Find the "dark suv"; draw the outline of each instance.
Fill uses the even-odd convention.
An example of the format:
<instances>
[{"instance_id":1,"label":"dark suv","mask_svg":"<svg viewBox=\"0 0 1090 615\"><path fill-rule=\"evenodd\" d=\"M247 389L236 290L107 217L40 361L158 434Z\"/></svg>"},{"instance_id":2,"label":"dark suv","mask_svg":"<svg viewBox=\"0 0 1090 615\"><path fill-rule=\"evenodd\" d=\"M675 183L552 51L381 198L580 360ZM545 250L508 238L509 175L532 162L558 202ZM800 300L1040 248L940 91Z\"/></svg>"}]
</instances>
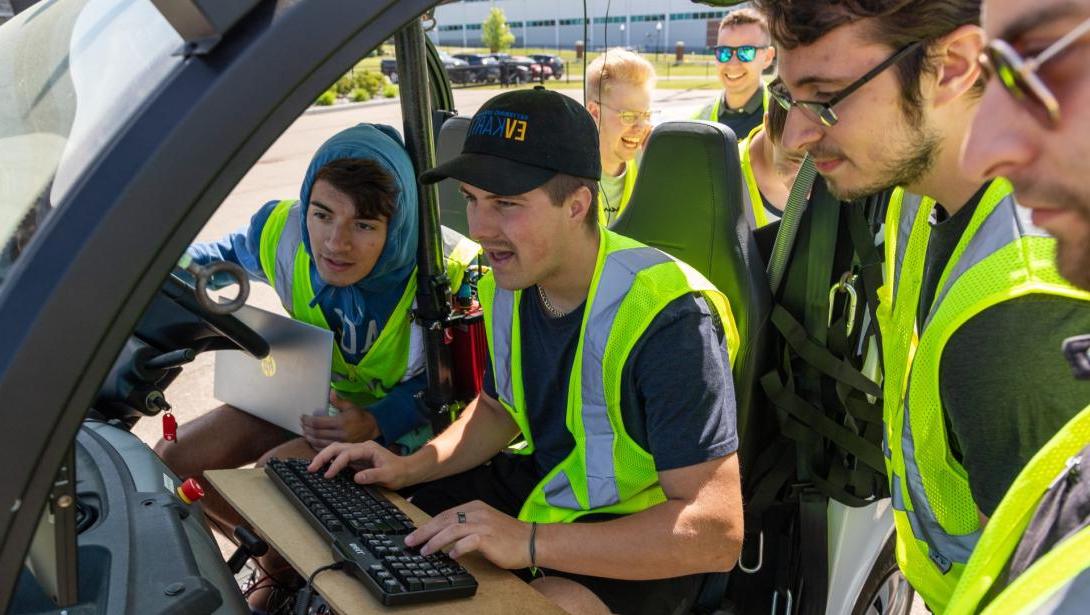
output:
<instances>
[{"instance_id":1,"label":"dark suv","mask_svg":"<svg viewBox=\"0 0 1090 615\"><path fill-rule=\"evenodd\" d=\"M493 58L487 55L468 53L462 53L458 54L453 54L453 58L463 60L468 66L467 72L471 81L479 83L494 83L501 80L501 74L502 70L500 64Z\"/></svg>"}]
</instances>

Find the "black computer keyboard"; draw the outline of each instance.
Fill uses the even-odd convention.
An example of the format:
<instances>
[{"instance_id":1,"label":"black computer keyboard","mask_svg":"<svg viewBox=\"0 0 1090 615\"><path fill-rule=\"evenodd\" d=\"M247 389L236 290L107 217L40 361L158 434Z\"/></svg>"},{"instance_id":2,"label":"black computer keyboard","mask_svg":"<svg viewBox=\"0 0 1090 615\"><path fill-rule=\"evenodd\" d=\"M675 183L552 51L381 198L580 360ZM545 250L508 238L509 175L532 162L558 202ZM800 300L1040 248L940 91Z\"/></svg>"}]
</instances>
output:
<instances>
[{"instance_id":1,"label":"black computer keyboard","mask_svg":"<svg viewBox=\"0 0 1090 615\"><path fill-rule=\"evenodd\" d=\"M351 480L352 472L347 470L328 480L320 473L307 473L308 461L300 459L270 459L265 467L267 474L317 531L330 540L335 558L345 562L347 571L357 577L368 590L385 605L398 605L472 596L477 590L477 582L463 567L442 552L426 556L404 544L404 536L415 529L411 520L377 490L356 484Z\"/></svg>"}]
</instances>

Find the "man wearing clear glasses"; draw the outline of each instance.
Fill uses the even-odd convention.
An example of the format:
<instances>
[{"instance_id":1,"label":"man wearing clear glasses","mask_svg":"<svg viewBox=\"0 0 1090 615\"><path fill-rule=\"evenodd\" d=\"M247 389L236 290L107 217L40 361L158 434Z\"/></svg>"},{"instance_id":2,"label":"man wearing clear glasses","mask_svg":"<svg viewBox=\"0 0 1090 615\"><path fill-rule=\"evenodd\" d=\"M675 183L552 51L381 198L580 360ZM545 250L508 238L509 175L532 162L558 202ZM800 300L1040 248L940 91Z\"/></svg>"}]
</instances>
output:
<instances>
[{"instance_id":1,"label":"man wearing clear glasses","mask_svg":"<svg viewBox=\"0 0 1090 615\"><path fill-rule=\"evenodd\" d=\"M1089 297L1062 281L1050 263L1055 244L1020 216L1009 182L962 171L958 157L979 103L983 80L977 59L984 45L977 0L817 0L762 0L779 53L782 87L770 92L789 113L782 138L786 147L807 150L833 193L847 201L893 188L885 221L885 284L880 291L877 315L882 336L885 452L897 534L897 558L902 571L934 612L943 612L988 519L1022 467L1085 403L1087 392L1073 381L1054 353L1064 338L1090 329Z\"/></svg>"},{"instance_id":2,"label":"man wearing clear glasses","mask_svg":"<svg viewBox=\"0 0 1090 615\"><path fill-rule=\"evenodd\" d=\"M621 48L607 50L588 65L586 73L587 109L598 127L602 174L599 183L598 202L599 222L607 227L619 216L629 201L635 184L639 162L646 140L652 129L650 108L656 77L653 66L641 56Z\"/></svg>"},{"instance_id":3,"label":"man wearing clear glasses","mask_svg":"<svg viewBox=\"0 0 1090 615\"><path fill-rule=\"evenodd\" d=\"M714 51L718 62L718 76L723 89L722 93L702 108L693 118L721 123L731 128L740 142L756 127L760 125L767 108L767 94L761 82L762 72L770 66L775 56L775 49L771 47L769 31L764 17L757 11L747 8L731 11L725 15L719 25L717 43Z\"/></svg>"},{"instance_id":4,"label":"man wearing clear glasses","mask_svg":"<svg viewBox=\"0 0 1090 615\"><path fill-rule=\"evenodd\" d=\"M1090 193L1083 178L1090 169L1090 149L1086 142L1090 119L1086 106L1090 93L1090 77L1084 69L1090 30L1090 2L1050 0L1034 3L988 0L984 3L983 26L991 39L981 58L989 80L962 156L965 172L988 177L1001 174L1012 180L1022 205L1030 209L1033 221L1058 239L1057 263L1060 273L1079 286L1090 290ZM950 603L950 613L1008 613L1023 612L1084 613L1090 600L1090 493L1084 473L1090 462L1090 411L1088 407L1061 429L1026 466L996 510L981 538ZM1086 336L1066 341L1064 350L1080 378L1090 377Z\"/></svg>"}]
</instances>

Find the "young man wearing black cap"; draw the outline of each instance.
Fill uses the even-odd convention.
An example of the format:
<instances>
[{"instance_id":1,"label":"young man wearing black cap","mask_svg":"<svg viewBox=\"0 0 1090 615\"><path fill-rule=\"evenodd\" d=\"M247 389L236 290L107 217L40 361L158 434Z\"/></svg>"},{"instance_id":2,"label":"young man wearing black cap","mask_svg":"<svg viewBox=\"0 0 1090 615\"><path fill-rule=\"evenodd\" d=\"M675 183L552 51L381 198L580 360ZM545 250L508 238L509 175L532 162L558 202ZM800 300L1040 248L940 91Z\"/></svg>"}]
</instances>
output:
<instances>
[{"instance_id":1,"label":"young man wearing black cap","mask_svg":"<svg viewBox=\"0 0 1090 615\"><path fill-rule=\"evenodd\" d=\"M353 461L366 468L356 474L355 481L397 489L419 484L412 501L436 517L405 539L427 554L449 546L454 557L476 550L498 566L535 573L538 566L550 571L533 581L533 586L570 613L686 613L699 591L701 573L729 570L736 562L743 532L730 353L737 348L738 334L725 297L694 270L658 251L601 228L596 221L596 189L601 170L593 118L574 100L544 89L509 92L492 99L474 116L462 155L421 175L425 183L449 177L459 180L466 199L470 232L485 248L493 270L479 284L491 357L485 390L445 432L412 456L398 457L373 444L334 444L320 453L310 468L315 472L327 461L333 474ZM507 449L520 435L523 443Z\"/></svg>"}]
</instances>

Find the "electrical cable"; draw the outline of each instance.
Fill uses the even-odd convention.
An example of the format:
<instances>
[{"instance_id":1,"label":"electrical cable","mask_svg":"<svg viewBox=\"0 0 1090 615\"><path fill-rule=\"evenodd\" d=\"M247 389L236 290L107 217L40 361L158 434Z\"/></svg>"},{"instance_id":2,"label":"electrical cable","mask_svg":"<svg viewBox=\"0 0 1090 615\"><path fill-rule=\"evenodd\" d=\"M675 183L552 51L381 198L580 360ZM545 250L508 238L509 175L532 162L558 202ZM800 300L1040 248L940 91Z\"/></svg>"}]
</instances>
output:
<instances>
[{"instance_id":1,"label":"electrical cable","mask_svg":"<svg viewBox=\"0 0 1090 615\"><path fill-rule=\"evenodd\" d=\"M341 570L344 566L344 562L339 561L315 569L309 576L305 587L297 594L294 612L297 615L306 615L309 608L313 593L313 584L317 575L327 570Z\"/></svg>"}]
</instances>

